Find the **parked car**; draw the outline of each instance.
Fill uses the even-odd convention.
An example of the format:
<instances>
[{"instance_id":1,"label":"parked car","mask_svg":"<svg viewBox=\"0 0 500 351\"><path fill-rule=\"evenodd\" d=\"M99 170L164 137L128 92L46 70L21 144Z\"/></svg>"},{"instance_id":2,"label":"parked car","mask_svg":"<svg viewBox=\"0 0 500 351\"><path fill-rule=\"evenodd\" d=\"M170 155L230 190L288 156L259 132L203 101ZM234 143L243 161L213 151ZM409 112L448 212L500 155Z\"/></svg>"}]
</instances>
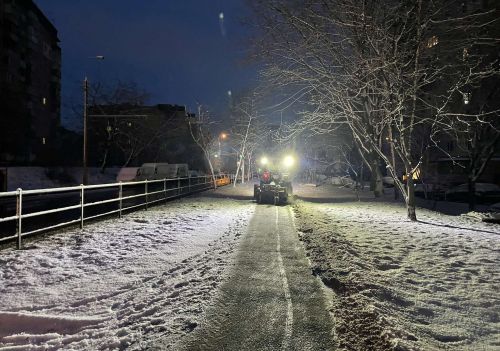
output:
<instances>
[{"instance_id":1,"label":"parked car","mask_svg":"<svg viewBox=\"0 0 500 351\"><path fill-rule=\"evenodd\" d=\"M143 163L138 169L135 178L133 179L137 181L148 180L157 179L155 177L157 173L157 167L162 164L160 163Z\"/></svg>"},{"instance_id":2,"label":"parked car","mask_svg":"<svg viewBox=\"0 0 500 351\"><path fill-rule=\"evenodd\" d=\"M394 178L390 176L386 176L382 177L383 186L388 187L394 187Z\"/></svg>"},{"instance_id":3,"label":"parked car","mask_svg":"<svg viewBox=\"0 0 500 351\"><path fill-rule=\"evenodd\" d=\"M116 180L118 182L122 181L123 182L133 181L136 177L137 175L138 167L124 167L119 170L119 171L117 175Z\"/></svg>"},{"instance_id":4,"label":"parked car","mask_svg":"<svg viewBox=\"0 0 500 351\"><path fill-rule=\"evenodd\" d=\"M439 200L443 200L445 197L445 185L441 184L431 183L417 183L419 184L415 184L414 190L415 192L415 196L420 197L425 197L427 193L427 198L430 199Z\"/></svg>"},{"instance_id":5,"label":"parked car","mask_svg":"<svg viewBox=\"0 0 500 351\"><path fill-rule=\"evenodd\" d=\"M165 165L160 165L157 169L157 175L161 178L159 179L168 178L166 179L183 178L188 177L189 175L188 165L186 164L163 164Z\"/></svg>"},{"instance_id":6,"label":"parked car","mask_svg":"<svg viewBox=\"0 0 500 351\"><path fill-rule=\"evenodd\" d=\"M137 171L136 176L134 180L146 180L165 179L163 178L171 179L187 177L189 176L188 164L179 164L157 163L144 163Z\"/></svg>"}]
</instances>

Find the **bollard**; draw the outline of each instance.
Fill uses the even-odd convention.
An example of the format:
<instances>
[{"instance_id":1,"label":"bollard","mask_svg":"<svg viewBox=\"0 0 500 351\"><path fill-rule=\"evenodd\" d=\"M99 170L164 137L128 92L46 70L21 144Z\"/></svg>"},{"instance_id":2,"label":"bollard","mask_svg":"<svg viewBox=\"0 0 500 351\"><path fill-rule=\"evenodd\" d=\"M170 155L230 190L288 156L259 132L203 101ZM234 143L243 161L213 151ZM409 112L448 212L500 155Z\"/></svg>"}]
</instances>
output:
<instances>
[{"instance_id":1,"label":"bollard","mask_svg":"<svg viewBox=\"0 0 500 351\"><path fill-rule=\"evenodd\" d=\"M18 187L17 191L16 200L16 214L17 218L16 225L16 231L18 239L17 244L17 249L22 249L22 189Z\"/></svg>"}]
</instances>

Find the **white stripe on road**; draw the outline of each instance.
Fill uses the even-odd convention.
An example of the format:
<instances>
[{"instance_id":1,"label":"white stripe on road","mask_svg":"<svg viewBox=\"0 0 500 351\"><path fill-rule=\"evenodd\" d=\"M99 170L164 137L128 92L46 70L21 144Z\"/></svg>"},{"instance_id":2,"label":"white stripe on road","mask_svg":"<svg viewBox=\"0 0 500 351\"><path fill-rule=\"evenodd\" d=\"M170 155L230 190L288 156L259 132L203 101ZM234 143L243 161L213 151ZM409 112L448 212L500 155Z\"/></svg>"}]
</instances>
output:
<instances>
[{"instance_id":1,"label":"white stripe on road","mask_svg":"<svg viewBox=\"0 0 500 351\"><path fill-rule=\"evenodd\" d=\"M285 332L283 340L281 349L284 351L288 350L291 338L293 327L293 307L288 283L281 253L281 241L279 228L278 223L279 215L278 208L276 205L276 216L275 227L277 235L277 245L276 250L278 254L278 258L279 270L282 281L285 297L287 304L287 312L286 317Z\"/></svg>"}]
</instances>

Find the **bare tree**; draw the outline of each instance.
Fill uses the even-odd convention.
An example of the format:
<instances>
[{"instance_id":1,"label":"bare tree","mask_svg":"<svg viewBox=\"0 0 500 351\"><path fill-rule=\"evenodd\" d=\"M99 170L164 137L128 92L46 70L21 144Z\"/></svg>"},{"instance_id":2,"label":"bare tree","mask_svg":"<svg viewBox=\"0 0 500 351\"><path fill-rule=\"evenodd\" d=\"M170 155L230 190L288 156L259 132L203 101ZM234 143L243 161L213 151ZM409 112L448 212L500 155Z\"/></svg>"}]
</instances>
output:
<instances>
[{"instance_id":1,"label":"bare tree","mask_svg":"<svg viewBox=\"0 0 500 351\"><path fill-rule=\"evenodd\" d=\"M214 186L214 188L217 188L217 184L213 166L211 159L215 149L216 145L216 138L214 138L210 130L214 123L210 118L208 111L203 111L202 106L198 104L198 115L195 117L188 116L187 118L190 132L193 139L195 143L199 146L203 153L206 161L209 167L210 172Z\"/></svg>"},{"instance_id":2,"label":"bare tree","mask_svg":"<svg viewBox=\"0 0 500 351\"><path fill-rule=\"evenodd\" d=\"M256 99L257 97L255 93L251 93L238 99L232 110L232 124L231 131L232 139L238 150L236 174L236 179L237 179L241 169L242 182L244 182L244 170L242 169L245 161L247 162L247 173L251 172L252 157L258 145L258 141L261 137L261 133L257 127L258 119L258 113L256 107ZM237 185L235 181L234 186Z\"/></svg>"},{"instance_id":3,"label":"bare tree","mask_svg":"<svg viewBox=\"0 0 500 351\"><path fill-rule=\"evenodd\" d=\"M461 55L465 46L486 42L487 38L481 31L467 32L468 28L484 28L492 24L486 11L465 15L456 10L460 8L458 1L444 0L433 2L384 2L376 0L309 1L299 3L277 0L269 2L259 1L256 11L263 38L259 43L259 52L269 60L263 75L271 84L295 88L297 97L313 106L298 123L311 128L328 130L338 123L347 124L364 160L375 176L375 196L380 195L382 189L381 166L385 165L403 196L407 206L408 218L416 221L414 186L414 179L418 177L425 150L432 145L433 139L446 125L446 118L455 95L467 85L496 74L498 70L492 67L485 71L480 64L482 58L480 54L465 64L460 60L451 59L444 62L435 49L443 47L448 55ZM426 135L425 140L417 140L417 135ZM440 39L447 44L438 46ZM470 33L464 41L464 32ZM394 158L387 151L394 152Z\"/></svg>"}]
</instances>

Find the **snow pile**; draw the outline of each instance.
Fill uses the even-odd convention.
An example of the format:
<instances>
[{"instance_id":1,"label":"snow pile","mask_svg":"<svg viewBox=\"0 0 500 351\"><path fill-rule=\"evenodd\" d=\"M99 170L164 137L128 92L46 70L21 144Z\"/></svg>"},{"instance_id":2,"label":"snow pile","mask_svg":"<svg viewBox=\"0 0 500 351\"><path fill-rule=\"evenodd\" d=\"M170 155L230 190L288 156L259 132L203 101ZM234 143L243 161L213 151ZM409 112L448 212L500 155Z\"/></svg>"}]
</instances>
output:
<instances>
[{"instance_id":1,"label":"snow pile","mask_svg":"<svg viewBox=\"0 0 500 351\"><path fill-rule=\"evenodd\" d=\"M9 192L21 187L23 190L36 189L41 189L68 186L76 186L82 183L82 169L78 167L53 167L49 168L39 167L9 167L7 170L7 188ZM100 168L89 167L89 184L98 184L113 183L117 181L117 175L126 180L130 180L130 173L135 174L137 168L117 168L115 167L106 169L104 173L101 173Z\"/></svg>"},{"instance_id":2,"label":"snow pile","mask_svg":"<svg viewBox=\"0 0 500 351\"><path fill-rule=\"evenodd\" d=\"M26 249L21 251L9 250L0 254L0 350L52 350L147 349L159 339L173 348L177 341L195 328L205 309L211 302L231 260L240 235L244 232L255 207L241 202L225 199L185 198L168 205L130 214L119 220L109 220L86 226L82 231L74 229L26 242Z\"/></svg>"},{"instance_id":3,"label":"snow pile","mask_svg":"<svg viewBox=\"0 0 500 351\"><path fill-rule=\"evenodd\" d=\"M479 222L466 217L453 217L422 209L418 211L419 222L413 223L405 219L406 211L400 204L369 201L356 202L351 195L340 189L325 188L329 199L321 199L321 189L311 192L310 188L298 188L297 192L304 201L298 201L294 207L298 228L311 260L313 270L334 293L332 300L332 314L335 321L335 341L339 349L378 350L442 350L499 350L500 344L500 229L498 225Z\"/></svg>"}]
</instances>

